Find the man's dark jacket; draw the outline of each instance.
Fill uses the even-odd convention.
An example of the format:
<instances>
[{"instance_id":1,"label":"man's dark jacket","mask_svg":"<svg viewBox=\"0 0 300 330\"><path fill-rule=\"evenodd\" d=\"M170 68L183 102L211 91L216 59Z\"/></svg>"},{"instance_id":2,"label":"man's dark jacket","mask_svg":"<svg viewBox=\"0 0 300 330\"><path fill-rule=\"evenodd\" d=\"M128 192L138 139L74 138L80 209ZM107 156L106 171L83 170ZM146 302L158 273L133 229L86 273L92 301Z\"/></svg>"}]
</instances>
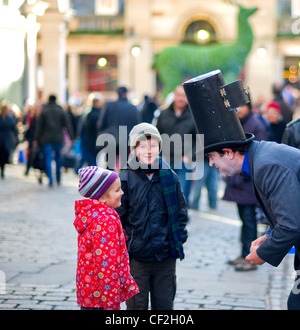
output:
<instances>
[{"instance_id":1,"label":"man's dark jacket","mask_svg":"<svg viewBox=\"0 0 300 330\"><path fill-rule=\"evenodd\" d=\"M170 137L175 134L179 134L181 138L182 143L182 147L181 149L171 143L170 142L170 146L164 143L164 157L169 163L173 163L175 161L179 159L181 160L183 155L189 156L195 161L196 141L196 135L197 133L191 112L188 106L180 116L176 116L173 105L172 103L169 108L162 111L157 121L157 128L161 134L166 134ZM191 135L192 140L192 144L186 144L184 147L185 134Z\"/></svg>"},{"instance_id":2,"label":"man's dark jacket","mask_svg":"<svg viewBox=\"0 0 300 330\"><path fill-rule=\"evenodd\" d=\"M59 105L54 102L49 102L48 104L44 105L38 121L37 128L35 135L35 140L37 140L43 145L50 143L51 144L63 144L64 140L64 135L63 128L67 129L69 135L72 141L74 138L74 133L67 116L66 112Z\"/></svg>"},{"instance_id":3,"label":"man's dark jacket","mask_svg":"<svg viewBox=\"0 0 300 330\"><path fill-rule=\"evenodd\" d=\"M264 212L267 217L272 230L270 235L261 245L257 250L258 256L268 263L274 266L278 266L284 257L294 245L296 249L295 262L295 269L299 269L300 263L300 150L283 144L279 144L272 142L261 142L253 141L249 148L248 159L249 166L256 196Z\"/></svg>"}]
</instances>

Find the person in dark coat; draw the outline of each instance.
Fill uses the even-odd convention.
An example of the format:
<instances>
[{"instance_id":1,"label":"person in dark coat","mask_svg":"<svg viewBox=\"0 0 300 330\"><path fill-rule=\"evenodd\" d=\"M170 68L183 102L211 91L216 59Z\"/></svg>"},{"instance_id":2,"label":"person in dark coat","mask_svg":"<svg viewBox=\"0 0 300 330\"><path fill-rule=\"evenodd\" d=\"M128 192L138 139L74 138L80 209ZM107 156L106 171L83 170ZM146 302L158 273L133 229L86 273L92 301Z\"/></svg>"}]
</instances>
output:
<instances>
[{"instance_id":1,"label":"person in dark coat","mask_svg":"<svg viewBox=\"0 0 300 330\"><path fill-rule=\"evenodd\" d=\"M9 114L9 109L7 104L3 103L0 108L0 160L1 178L4 179L5 175L5 165L9 162L10 154L13 150L15 148L18 134L16 126L13 121Z\"/></svg>"},{"instance_id":2,"label":"person in dark coat","mask_svg":"<svg viewBox=\"0 0 300 330\"><path fill-rule=\"evenodd\" d=\"M159 156L161 140L159 132L152 124L142 123L133 128L130 134L130 145L132 153L127 169L123 169L120 175L122 189L124 193L121 202L121 206L116 210L120 216L123 227L128 237L127 243L130 260L131 273L139 287L140 293L127 301L127 309L131 310L138 309L148 310L148 297L150 292L152 310L173 310L173 303L176 291L176 259L184 259L183 244L187 238L186 224L188 219L186 203L182 193L180 183L177 176L168 165Z\"/></svg>"},{"instance_id":3,"label":"person in dark coat","mask_svg":"<svg viewBox=\"0 0 300 330\"><path fill-rule=\"evenodd\" d=\"M37 147L37 140L43 147L44 154L45 160L45 167L46 173L49 179L49 187L53 186L52 164L53 154L54 153L54 157L56 164L56 180L58 185L60 184L61 174L62 157L61 152L64 141L64 129L67 130L71 140L74 141L74 133L71 126L66 113L61 106L56 103L56 95L49 95L48 103L44 105L37 124L34 141L34 146Z\"/></svg>"},{"instance_id":4,"label":"person in dark coat","mask_svg":"<svg viewBox=\"0 0 300 330\"><path fill-rule=\"evenodd\" d=\"M96 158L99 151L98 147L96 146L96 142L98 134L98 129L97 124L103 110L102 108L103 104L103 101L99 98L95 98L94 97L91 111L87 114L86 119L85 125L84 125L83 129L85 129L85 134L87 154L88 159L87 161L89 166L96 166Z\"/></svg>"},{"instance_id":5,"label":"person in dark coat","mask_svg":"<svg viewBox=\"0 0 300 330\"><path fill-rule=\"evenodd\" d=\"M166 158L170 165L179 177L180 181L187 204L189 205L189 198L191 187L191 180L186 180L186 173L191 172L190 164L195 158L196 135L197 133L187 101L185 93L182 86L176 86L174 93L174 100L170 106L165 110L162 111L158 118L156 126L160 133L161 134L166 134L170 137L175 134L177 134L181 137L182 147L178 149L178 145L170 143L170 147L165 144L165 148L169 147L165 152L164 156L169 156L169 159ZM192 138L192 142L189 146L191 150L186 150L187 144L184 145L184 134L189 134Z\"/></svg>"},{"instance_id":6,"label":"person in dark coat","mask_svg":"<svg viewBox=\"0 0 300 330\"><path fill-rule=\"evenodd\" d=\"M266 118L269 124L268 127L268 140L270 141L274 141L278 143L281 143L283 134L286 126L286 122L282 119L282 112L279 103L275 102L272 102L267 105L266 112Z\"/></svg>"},{"instance_id":7,"label":"person in dark coat","mask_svg":"<svg viewBox=\"0 0 300 330\"><path fill-rule=\"evenodd\" d=\"M129 133L134 126L140 122L140 119L138 111L136 107L128 101L127 95L128 93L128 89L122 86L117 89L118 97L118 101L113 101L107 102L104 111L104 115L99 126L99 131L100 133L106 130L112 125L114 125L118 128L125 125L127 132L126 136L121 136L120 139L125 139L128 146L128 139ZM118 168L119 157L120 151L118 145L116 149L117 163L115 168ZM120 161L126 164L127 158ZM119 136L115 136L116 140L119 140ZM127 150L127 156L129 153L129 147Z\"/></svg>"},{"instance_id":8,"label":"person in dark coat","mask_svg":"<svg viewBox=\"0 0 300 330\"><path fill-rule=\"evenodd\" d=\"M252 264L245 259L249 252L251 244L257 237L257 232L256 209L258 203L254 193L251 181L248 177L238 174L233 176L225 178L226 186L225 193L223 199L228 201L232 201L236 202L239 216L242 221L241 235L240 239L242 244L241 255L235 259L229 261L229 264L235 266L235 271L248 271L257 269L257 266ZM251 102L238 108L238 116L245 132L254 133L256 141L267 140L267 133L265 125L257 117L252 111Z\"/></svg>"},{"instance_id":9,"label":"person in dark coat","mask_svg":"<svg viewBox=\"0 0 300 330\"><path fill-rule=\"evenodd\" d=\"M282 89L282 84L278 83L274 83L272 87L273 97L274 95L273 101L277 103L279 105L283 119L284 122L287 123L291 121L293 117L293 111L291 108L284 99L282 94L283 88Z\"/></svg>"}]
</instances>

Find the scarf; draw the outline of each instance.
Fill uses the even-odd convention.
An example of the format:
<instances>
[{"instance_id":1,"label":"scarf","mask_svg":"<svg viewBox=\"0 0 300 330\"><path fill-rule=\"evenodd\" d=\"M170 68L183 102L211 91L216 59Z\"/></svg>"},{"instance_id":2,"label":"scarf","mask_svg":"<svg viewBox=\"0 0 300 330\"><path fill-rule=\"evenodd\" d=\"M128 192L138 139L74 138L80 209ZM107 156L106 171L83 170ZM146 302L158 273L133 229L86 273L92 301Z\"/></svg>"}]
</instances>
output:
<instances>
[{"instance_id":1,"label":"scarf","mask_svg":"<svg viewBox=\"0 0 300 330\"><path fill-rule=\"evenodd\" d=\"M184 256L182 240L180 229L180 225L178 219L179 210L177 194L177 178L174 172L167 163L167 162L160 157L158 157L153 167L159 170L159 175L162 188L163 192L164 199L166 203L167 208L169 229L170 242L171 254L174 259L180 258L180 260L184 259ZM151 165L144 169L146 173L151 171ZM133 155L130 160L134 157ZM129 160L129 165L131 163Z\"/></svg>"}]
</instances>

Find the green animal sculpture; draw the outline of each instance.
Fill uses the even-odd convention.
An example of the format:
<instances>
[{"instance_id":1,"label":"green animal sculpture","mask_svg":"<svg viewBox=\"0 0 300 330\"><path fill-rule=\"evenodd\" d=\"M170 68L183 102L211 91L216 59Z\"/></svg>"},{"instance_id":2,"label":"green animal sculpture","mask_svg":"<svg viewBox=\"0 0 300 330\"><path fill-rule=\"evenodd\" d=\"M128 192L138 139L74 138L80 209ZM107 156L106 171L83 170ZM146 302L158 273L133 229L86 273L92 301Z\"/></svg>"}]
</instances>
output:
<instances>
[{"instance_id":1,"label":"green animal sculpture","mask_svg":"<svg viewBox=\"0 0 300 330\"><path fill-rule=\"evenodd\" d=\"M220 69L224 78L227 83L234 81L236 79L244 65L247 56L251 49L253 41L253 33L248 18L257 11L257 8L245 8L240 5L236 5L239 7L238 22L238 35L236 41L232 44L217 43L212 45L202 45L182 44L166 48L157 55L151 67L157 70L159 77L163 84L163 95L164 97L173 90L177 85L181 84L184 80L216 69Z\"/></svg>"}]
</instances>

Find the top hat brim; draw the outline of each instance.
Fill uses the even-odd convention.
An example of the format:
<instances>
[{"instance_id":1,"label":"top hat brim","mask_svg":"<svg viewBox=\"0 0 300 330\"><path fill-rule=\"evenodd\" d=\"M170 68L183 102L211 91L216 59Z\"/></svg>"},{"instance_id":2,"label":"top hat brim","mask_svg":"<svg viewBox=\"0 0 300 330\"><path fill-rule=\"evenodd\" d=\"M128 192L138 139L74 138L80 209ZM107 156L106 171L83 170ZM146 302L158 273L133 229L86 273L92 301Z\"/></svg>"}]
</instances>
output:
<instances>
[{"instance_id":1,"label":"top hat brim","mask_svg":"<svg viewBox=\"0 0 300 330\"><path fill-rule=\"evenodd\" d=\"M242 146L247 144L252 141L255 137L255 135L251 133L245 133L246 138L243 140L224 141L212 144L205 146L199 150L197 151L199 152L203 150L204 148L204 154L215 151L217 151L221 150L225 148L229 148Z\"/></svg>"}]
</instances>

